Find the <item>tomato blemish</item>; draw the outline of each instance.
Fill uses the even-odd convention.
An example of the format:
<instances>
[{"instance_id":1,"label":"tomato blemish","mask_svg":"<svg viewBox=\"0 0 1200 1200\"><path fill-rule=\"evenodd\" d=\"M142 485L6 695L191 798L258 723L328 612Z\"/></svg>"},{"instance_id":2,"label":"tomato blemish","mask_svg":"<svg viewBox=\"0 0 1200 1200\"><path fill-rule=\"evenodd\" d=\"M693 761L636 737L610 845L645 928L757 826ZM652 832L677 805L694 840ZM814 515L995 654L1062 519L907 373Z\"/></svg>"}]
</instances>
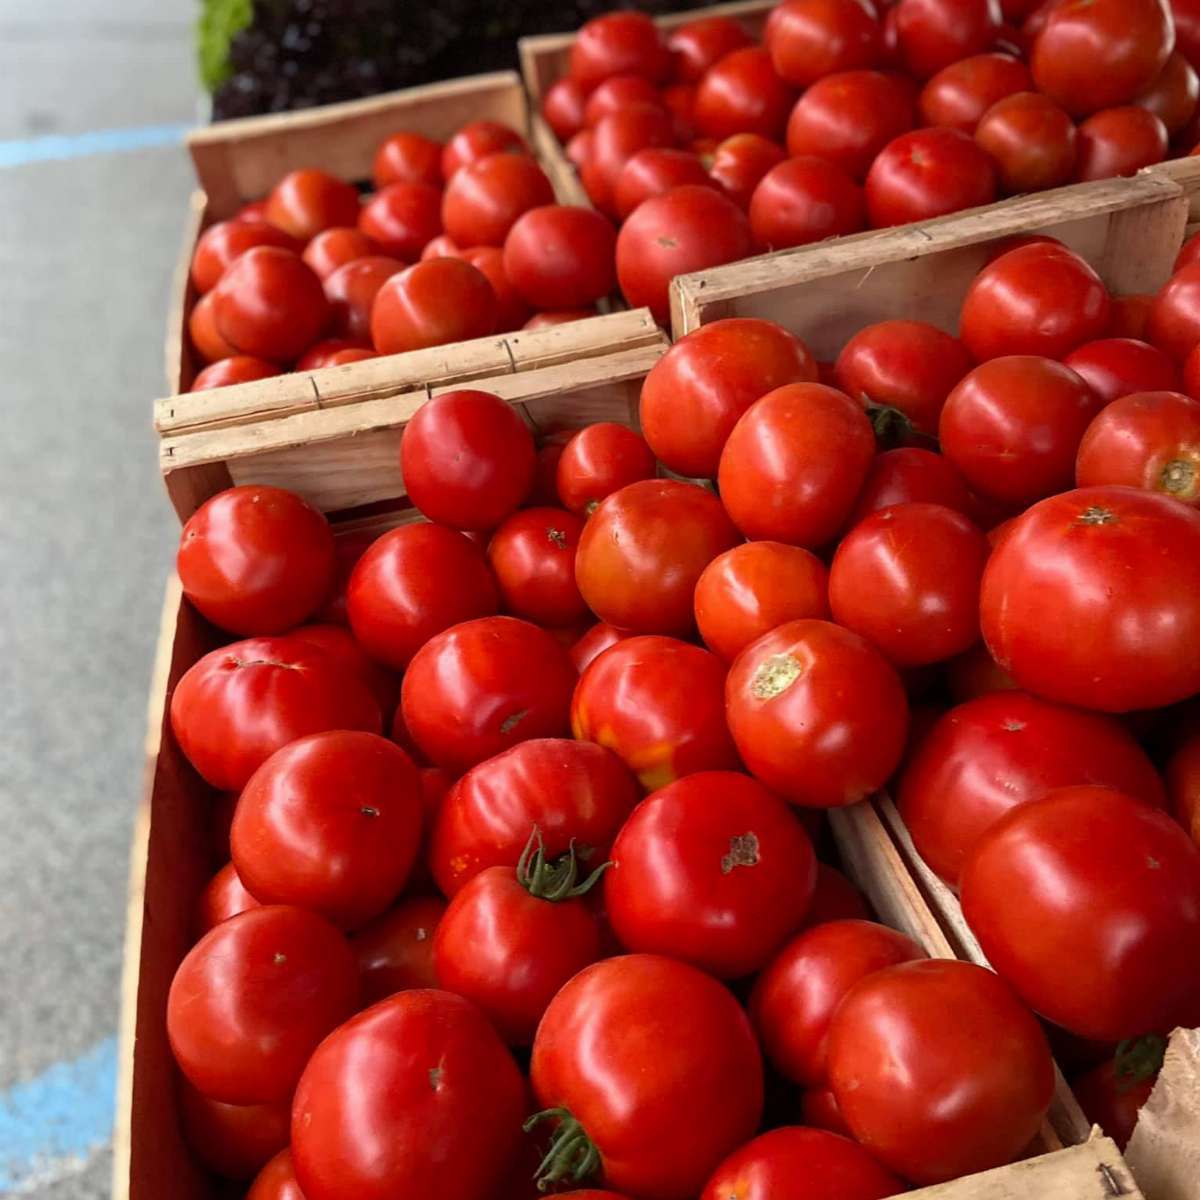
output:
<instances>
[{"instance_id":1,"label":"tomato blemish","mask_svg":"<svg viewBox=\"0 0 1200 1200\"><path fill-rule=\"evenodd\" d=\"M525 709L512 714L503 720L500 726L500 732L503 734L509 734L528 714L529 710Z\"/></svg>"},{"instance_id":2,"label":"tomato blemish","mask_svg":"<svg viewBox=\"0 0 1200 1200\"><path fill-rule=\"evenodd\" d=\"M1102 506L1090 506L1077 517L1076 524L1082 525L1099 526L1116 523L1118 519L1116 513L1109 509Z\"/></svg>"},{"instance_id":3,"label":"tomato blemish","mask_svg":"<svg viewBox=\"0 0 1200 1200\"><path fill-rule=\"evenodd\" d=\"M759 863L759 840L753 832L734 836L730 839L729 850L722 858L721 863L722 874L729 875L736 867L752 867Z\"/></svg>"},{"instance_id":4,"label":"tomato blemish","mask_svg":"<svg viewBox=\"0 0 1200 1200\"><path fill-rule=\"evenodd\" d=\"M763 700L773 699L789 688L802 674L803 669L799 660L789 654L779 654L766 659L758 668L751 681L751 693L756 699Z\"/></svg>"}]
</instances>

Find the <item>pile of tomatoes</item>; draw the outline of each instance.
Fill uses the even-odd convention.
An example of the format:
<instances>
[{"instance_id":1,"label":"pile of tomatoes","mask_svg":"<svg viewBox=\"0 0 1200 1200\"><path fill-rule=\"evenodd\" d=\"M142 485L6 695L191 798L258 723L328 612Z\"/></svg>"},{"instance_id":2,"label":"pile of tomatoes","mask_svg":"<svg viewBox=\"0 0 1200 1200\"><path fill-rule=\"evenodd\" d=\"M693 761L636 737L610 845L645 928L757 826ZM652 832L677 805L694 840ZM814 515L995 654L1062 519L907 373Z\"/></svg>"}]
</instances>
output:
<instances>
[{"instance_id":1,"label":"pile of tomatoes","mask_svg":"<svg viewBox=\"0 0 1200 1200\"><path fill-rule=\"evenodd\" d=\"M615 233L609 221L593 210L557 205L550 182L520 135L499 123L481 120L465 125L444 146L413 132L397 132L384 141L373 160L374 192L363 199L355 186L316 168L293 170L265 198L204 230L194 252L190 275L199 297L188 318L192 346L205 365L191 385L194 391L271 377L287 369L310 370L524 328L536 328L595 314L595 303L613 290Z\"/></svg>"},{"instance_id":2,"label":"pile of tomatoes","mask_svg":"<svg viewBox=\"0 0 1200 1200\"><path fill-rule=\"evenodd\" d=\"M665 34L636 11L607 14L584 24L571 48L568 74L548 88L541 113L568 150L592 203L624 224L617 249L620 286L630 304L649 304L661 321L667 317L667 286L674 275L873 227L917 222L1019 193L1126 174L1196 147L1200 7L1192 0L937 0L785 0L768 15L760 45L729 16L700 17Z\"/></svg>"},{"instance_id":3,"label":"pile of tomatoes","mask_svg":"<svg viewBox=\"0 0 1200 1200\"><path fill-rule=\"evenodd\" d=\"M196 909L197 939L170 987L166 1028L183 1077L184 1132L209 1167L251 1184L251 1200L527 1199L547 1190L590 1200L771 1200L787 1193L870 1200L1007 1163L1030 1146L1053 1096L1052 1046L1091 1116L1124 1141L1174 1028L1200 1017L1200 402L1187 394L1200 346L1200 242L1186 246L1176 276L1154 297L1113 297L1087 262L1055 240L1038 236L1000 247L965 295L958 336L908 319L863 328L828 365L782 327L749 318L715 322L677 342L644 379L638 431L606 422L536 440L515 409L486 391L450 391L423 404L403 433L400 468L421 520L337 538L324 515L287 490L246 484L215 495L184 526L177 565L187 599L228 641L189 667L170 696L170 721L181 752L211 788L218 870ZM995 970L930 958L912 939L872 921L860 895L827 863L824 811L859 803L890 785L922 856L952 887Z\"/></svg>"}]
</instances>

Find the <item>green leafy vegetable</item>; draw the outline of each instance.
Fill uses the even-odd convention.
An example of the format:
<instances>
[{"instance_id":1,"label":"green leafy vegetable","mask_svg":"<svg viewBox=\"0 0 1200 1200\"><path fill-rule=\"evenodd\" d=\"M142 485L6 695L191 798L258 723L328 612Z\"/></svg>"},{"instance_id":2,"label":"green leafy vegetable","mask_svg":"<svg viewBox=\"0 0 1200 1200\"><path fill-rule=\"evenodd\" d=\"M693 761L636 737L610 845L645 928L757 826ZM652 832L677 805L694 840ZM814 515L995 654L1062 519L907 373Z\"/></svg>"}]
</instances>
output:
<instances>
[{"instance_id":1,"label":"green leafy vegetable","mask_svg":"<svg viewBox=\"0 0 1200 1200\"><path fill-rule=\"evenodd\" d=\"M197 22L197 47L200 77L208 91L213 91L231 75L230 45L234 36L250 24L253 16L253 0L201 0L202 6Z\"/></svg>"}]
</instances>

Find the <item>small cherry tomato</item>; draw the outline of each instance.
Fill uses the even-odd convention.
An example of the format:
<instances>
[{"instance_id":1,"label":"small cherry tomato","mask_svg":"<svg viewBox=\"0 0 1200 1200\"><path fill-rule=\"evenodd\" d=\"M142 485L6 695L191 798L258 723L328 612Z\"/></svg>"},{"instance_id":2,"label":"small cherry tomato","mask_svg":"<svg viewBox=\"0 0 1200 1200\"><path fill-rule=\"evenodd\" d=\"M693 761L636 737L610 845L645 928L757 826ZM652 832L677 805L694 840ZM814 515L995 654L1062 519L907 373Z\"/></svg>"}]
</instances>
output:
<instances>
[{"instance_id":1,"label":"small cherry tomato","mask_svg":"<svg viewBox=\"0 0 1200 1200\"><path fill-rule=\"evenodd\" d=\"M581 207L549 205L523 213L512 226L504 243L504 267L509 280L526 302L535 308L554 310L584 309L611 293L616 285L615 262L616 233L609 221L601 214Z\"/></svg>"},{"instance_id":2,"label":"small cherry tomato","mask_svg":"<svg viewBox=\"0 0 1200 1200\"><path fill-rule=\"evenodd\" d=\"M281 374L281 369L275 364L244 355L234 355L212 363L196 374L189 391L196 392L260 380Z\"/></svg>"},{"instance_id":3,"label":"small cherry tomato","mask_svg":"<svg viewBox=\"0 0 1200 1200\"><path fill-rule=\"evenodd\" d=\"M765 174L787 158L787 152L778 144L753 132L734 135L721 141L712 152L708 165L708 174L740 208L748 209L754 190Z\"/></svg>"},{"instance_id":4,"label":"small cherry tomato","mask_svg":"<svg viewBox=\"0 0 1200 1200\"><path fill-rule=\"evenodd\" d=\"M514 615L545 626L556 627L570 626L586 619L589 613L575 580L576 549L584 526L583 518L565 510L548 507L535 507L520 510L507 517L492 534L487 551L488 562L497 580L505 609Z\"/></svg>"},{"instance_id":5,"label":"small cherry tomato","mask_svg":"<svg viewBox=\"0 0 1200 1200\"><path fill-rule=\"evenodd\" d=\"M439 896L413 896L405 899L357 931L349 942L357 957L361 979L363 1004L369 1005L400 991L421 988L437 988L433 962L433 943L435 930L447 906Z\"/></svg>"},{"instance_id":6,"label":"small cherry tomato","mask_svg":"<svg viewBox=\"0 0 1200 1200\"><path fill-rule=\"evenodd\" d=\"M997 101L981 117L974 131L975 142L992 158L1004 190L1012 194L1036 191L1064 185L1074 177L1078 152L1077 130L1069 115L1049 98L1031 91L1015 93Z\"/></svg>"},{"instance_id":7,"label":"small cherry tomato","mask_svg":"<svg viewBox=\"0 0 1200 1200\"><path fill-rule=\"evenodd\" d=\"M441 166L443 145L416 132L402 131L390 136L380 144L373 161L372 178L378 191L394 183L418 183L440 188L442 182Z\"/></svg>"},{"instance_id":8,"label":"small cherry tomato","mask_svg":"<svg viewBox=\"0 0 1200 1200\"><path fill-rule=\"evenodd\" d=\"M377 294L371 317L371 335L377 350L383 354L392 354L486 336L495 330L498 306L496 296L486 277L474 266L460 258L434 258L414 265L386 280Z\"/></svg>"},{"instance_id":9,"label":"small cherry tomato","mask_svg":"<svg viewBox=\"0 0 1200 1200\"><path fill-rule=\"evenodd\" d=\"M203 296L214 288L227 268L246 251L256 246L269 245L301 253L302 246L299 241L271 224L236 219L215 223L205 230L198 239L191 266L191 278L198 292Z\"/></svg>"},{"instance_id":10,"label":"small cherry tomato","mask_svg":"<svg viewBox=\"0 0 1200 1200\"><path fill-rule=\"evenodd\" d=\"M335 335L367 342L371 335L371 316L375 300L384 283L394 275L404 270L404 264L398 259L380 255L368 255L354 260L334 270L324 281L324 291L329 304L330 314L329 329Z\"/></svg>"},{"instance_id":11,"label":"small cherry tomato","mask_svg":"<svg viewBox=\"0 0 1200 1200\"><path fill-rule=\"evenodd\" d=\"M440 189L424 183L400 182L389 185L373 195L362 208L358 221L358 228L377 245L381 253L406 262L417 262L424 245L442 233L441 207L442 193Z\"/></svg>"},{"instance_id":12,"label":"small cherry tomato","mask_svg":"<svg viewBox=\"0 0 1200 1200\"><path fill-rule=\"evenodd\" d=\"M589 91L604 80L615 75L638 75L659 84L669 76L671 65L670 56L657 27L645 13L631 11L610 12L591 19L582 26L571 44L569 55L569 74Z\"/></svg>"},{"instance_id":13,"label":"small cherry tomato","mask_svg":"<svg viewBox=\"0 0 1200 1200\"><path fill-rule=\"evenodd\" d=\"M748 46L730 53L713 65L700 80L695 100L694 117L697 129L704 136L721 140L739 133L752 132L775 141L782 141L789 113L796 99L796 91L776 73L767 49L757 46Z\"/></svg>"},{"instance_id":14,"label":"small cherry tomato","mask_svg":"<svg viewBox=\"0 0 1200 1200\"><path fill-rule=\"evenodd\" d=\"M556 490L565 507L579 516L589 516L607 496L632 483L654 478L657 466L654 454L641 436L629 427L611 422L601 422L586 427L572 437L563 448L556 470Z\"/></svg>"},{"instance_id":15,"label":"small cherry tomato","mask_svg":"<svg viewBox=\"0 0 1200 1200\"><path fill-rule=\"evenodd\" d=\"M490 120L477 120L464 125L445 145L442 152L441 167L443 181L448 183L460 168L488 155L503 152L513 154L530 155L529 147L519 133L504 125Z\"/></svg>"},{"instance_id":16,"label":"small cherry tomato","mask_svg":"<svg viewBox=\"0 0 1200 1200\"><path fill-rule=\"evenodd\" d=\"M882 51L880 26L872 5L866 0L786 0L771 11L765 28L764 42L776 71L784 81L799 88L806 88L832 73L875 66L880 59Z\"/></svg>"},{"instance_id":17,"label":"small cherry tomato","mask_svg":"<svg viewBox=\"0 0 1200 1200\"><path fill-rule=\"evenodd\" d=\"M749 208L750 225L755 241L765 250L781 249L854 233L866 227L866 212L862 189L846 174L827 161L814 157L793 157L766 172L754 191Z\"/></svg>"}]
</instances>

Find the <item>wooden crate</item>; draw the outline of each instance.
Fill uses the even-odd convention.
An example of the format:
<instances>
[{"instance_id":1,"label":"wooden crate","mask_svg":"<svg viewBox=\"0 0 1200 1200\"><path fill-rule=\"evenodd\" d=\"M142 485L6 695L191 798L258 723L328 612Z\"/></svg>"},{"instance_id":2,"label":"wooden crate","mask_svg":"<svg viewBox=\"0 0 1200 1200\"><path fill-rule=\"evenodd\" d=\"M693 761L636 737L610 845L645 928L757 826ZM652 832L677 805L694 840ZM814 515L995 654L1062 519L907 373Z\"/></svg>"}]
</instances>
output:
<instances>
[{"instance_id":1,"label":"wooden crate","mask_svg":"<svg viewBox=\"0 0 1200 1200\"><path fill-rule=\"evenodd\" d=\"M1200 207L1200 157L1149 168L1132 178L1076 185L1000 202L920 224L863 233L760 257L676 278L671 290L673 332L677 338L711 321L739 315L775 320L805 339L819 359L833 359L849 337L869 323L900 316L928 321L947 330L957 330L958 311L969 284L999 240L1022 234L1044 233L1061 239L1091 262L1115 294L1155 291L1168 277L1194 208Z\"/></svg>"}]
</instances>

